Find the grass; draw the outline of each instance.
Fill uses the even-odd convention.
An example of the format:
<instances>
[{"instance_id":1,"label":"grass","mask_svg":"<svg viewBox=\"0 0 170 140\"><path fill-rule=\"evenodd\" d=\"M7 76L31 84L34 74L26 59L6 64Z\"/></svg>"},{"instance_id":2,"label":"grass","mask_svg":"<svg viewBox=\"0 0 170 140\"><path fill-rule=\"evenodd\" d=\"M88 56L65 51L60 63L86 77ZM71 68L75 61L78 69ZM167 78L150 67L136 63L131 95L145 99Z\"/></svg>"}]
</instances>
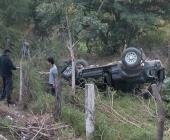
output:
<instances>
[{"instance_id":1,"label":"grass","mask_svg":"<svg viewBox=\"0 0 170 140\"><path fill-rule=\"evenodd\" d=\"M102 100L99 102L104 102L99 107L99 112L97 109L97 115L98 117L96 125L97 125L100 131L97 133L102 134L103 134L101 139L104 140L112 140L113 138L117 140L122 140L126 138L128 140L141 140L139 139L151 140L153 137L154 132L150 130L154 130L154 128L153 119L151 122L148 118L150 117L144 111L142 106L140 106L138 99L129 95L124 96L113 100L112 104L108 103L109 99ZM147 125L144 123L147 123L151 125ZM105 106L104 108L101 106Z\"/></svg>"},{"instance_id":2,"label":"grass","mask_svg":"<svg viewBox=\"0 0 170 140\"><path fill-rule=\"evenodd\" d=\"M25 84L27 88L27 92L23 92L23 102L24 106L35 113L53 112L54 101L54 97L52 96L51 95L49 90L48 92L48 84L45 83L47 83L45 77L40 77L42 76L38 73L39 67L39 65L35 66L34 65L35 61L33 62L25 62L24 60L23 64L24 74ZM18 101L19 95L19 90L20 82L19 75L19 71L17 71L14 73L13 82L13 87L15 87L13 90L12 98L13 100Z\"/></svg>"},{"instance_id":3,"label":"grass","mask_svg":"<svg viewBox=\"0 0 170 140\"><path fill-rule=\"evenodd\" d=\"M94 140L150 140L154 140L156 135L156 119L154 118L155 112L155 105L153 99L147 100L144 101L141 97L134 96L127 93L123 93L114 91L109 93L107 97L100 93L96 93L96 104L95 121L95 125ZM61 121L70 124L73 128L77 136L85 137L85 123L84 102L84 91L80 89L77 92L72 102L68 99L70 94L70 87L66 85L63 85L62 94L62 112ZM29 104L29 109L36 113L42 113L49 112L49 113L53 111L54 103L54 97L47 93L44 89L43 84L39 82L42 78L37 75L35 68L30 71L34 76L30 78L30 85L31 91L33 95L32 100ZM170 128L170 124L167 120L165 127L166 130ZM168 138L164 136L164 140L168 140Z\"/></svg>"},{"instance_id":4,"label":"grass","mask_svg":"<svg viewBox=\"0 0 170 140\"><path fill-rule=\"evenodd\" d=\"M12 125L12 124L11 120L6 117L7 118L1 118L0 116L1 121L0 130L0 134L4 136L10 140L12 139L16 139L14 138L15 136L14 137L15 134L12 130L11 132L10 125Z\"/></svg>"},{"instance_id":5,"label":"grass","mask_svg":"<svg viewBox=\"0 0 170 140\"><path fill-rule=\"evenodd\" d=\"M100 93L96 93L96 104L95 121L95 125L94 140L155 140L156 130L156 120L153 116L155 115L155 107L153 99L145 101L142 98L128 94L114 91L110 91L109 96L104 96ZM29 97L26 101L29 109L35 113L45 113L49 112L49 113L53 112L54 102L54 97L47 92L43 82L45 79L39 75L37 71L41 69L39 65L34 62L29 64L28 63L24 63L25 70L25 74L28 84ZM85 137L85 125L84 102L84 91L78 89L75 97L71 104L69 100L68 100L70 92L70 87L66 85L63 85L62 94L62 113L61 120L71 125L78 136ZM17 71L14 76L15 81L14 82L14 92L13 96L17 99L19 91L19 74ZM166 131L170 128L170 124L167 120L165 127ZM169 112L169 103L167 106L167 112ZM165 136L164 140L169 140Z\"/></svg>"},{"instance_id":6,"label":"grass","mask_svg":"<svg viewBox=\"0 0 170 140\"><path fill-rule=\"evenodd\" d=\"M63 121L71 125L74 129L76 133L76 135L78 135L79 137L79 135L83 136L85 135L84 131L85 133L84 125L85 127L84 114L84 113L80 111L75 108L70 106L71 105L63 105L62 108L62 115L61 117L62 121Z\"/></svg>"},{"instance_id":7,"label":"grass","mask_svg":"<svg viewBox=\"0 0 170 140\"><path fill-rule=\"evenodd\" d=\"M126 140L153 140L150 138L153 138L153 134L148 132L147 131L147 130L139 128L135 128L135 127L128 124L125 124L120 122L112 121L111 123L111 120L107 120L107 116L106 116L101 113L100 112L97 116L95 128L96 128L95 135L95 140L99 139L102 140L114 140L112 139L119 140L124 140L126 137Z\"/></svg>"},{"instance_id":8,"label":"grass","mask_svg":"<svg viewBox=\"0 0 170 140\"><path fill-rule=\"evenodd\" d=\"M150 99L150 100L145 101L140 97L135 96L128 94L124 94L124 95L117 93L114 92L113 96L109 96L105 97L99 93L96 96L96 102L95 123L95 127L94 140L150 140L154 140L156 135L156 121L155 117L153 117L155 114L155 107L154 100ZM66 103L65 104L63 100L62 115L62 120L72 125L72 126L77 133L77 135L81 135L84 136L85 134L85 122L84 110L82 109L84 105L83 104L84 99L83 95L83 91L79 90L75 98L77 99L75 105ZM65 88L63 91L64 96L69 93L69 90ZM168 122L167 124L166 122L165 128L169 128ZM168 138L164 136L164 140L168 140ZM77 105L79 101L80 105Z\"/></svg>"}]
</instances>

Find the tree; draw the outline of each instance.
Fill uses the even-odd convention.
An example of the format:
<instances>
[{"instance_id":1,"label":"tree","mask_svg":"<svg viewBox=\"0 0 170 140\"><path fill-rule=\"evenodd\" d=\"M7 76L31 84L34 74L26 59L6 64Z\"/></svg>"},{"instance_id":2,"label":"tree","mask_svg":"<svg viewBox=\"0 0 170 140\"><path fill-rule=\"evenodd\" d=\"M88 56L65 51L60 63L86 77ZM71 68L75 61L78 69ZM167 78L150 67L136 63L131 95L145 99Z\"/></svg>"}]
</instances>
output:
<instances>
[{"instance_id":1,"label":"tree","mask_svg":"<svg viewBox=\"0 0 170 140\"><path fill-rule=\"evenodd\" d=\"M16 0L18 1L10 0L1 0L0 3L0 31L1 29L0 36L0 40L1 42L5 42L6 38L10 38L12 42L13 41L16 40L23 35L21 31L28 25L30 24L31 17L30 14L31 11L29 5L30 7L30 1L32 0Z\"/></svg>"},{"instance_id":2,"label":"tree","mask_svg":"<svg viewBox=\"0 0 170 140\"><path fill-rule=\"evenodd\" d=\"M66 15L67 28L68 32L68 36L67 47L70 53L72 64L72 93L74 96L75 92L75 60L74 49L74 45L76 44L73 44L72 37L69 25L68 16Z\"/></svg>"},{"instance_id":3,"label":"tree","mask_svg":"<svg viewBox=\"0 0 170 140\"><path fill-rule=\"evenodd\" d=\"M128 45L132 44L132 41L135 40L151 31L158 30L160 26L164 26L169 18L169 14L168 6L170 6L169 2L165 0L133 0L129 1L123 0L105 0L101 1L95 0L68 0L64 1L54 0L50 1L46 0L40 2L37 6L35 12L35 18L37 30L45 32L44 35L49 36L55 31L58 31L60 34L66 32L65 27L66 29L65 23L66 24L64 17L66 8L68 10L70 25L70 29L72 33L73 39L77 40L81 40L81 42L85 43L87 48L88 48L88 52L96 51L96 47L100 51L106 53L111 54L116 51L120 47L124 47L125 41Z\"/></svg>"}]
</instances>

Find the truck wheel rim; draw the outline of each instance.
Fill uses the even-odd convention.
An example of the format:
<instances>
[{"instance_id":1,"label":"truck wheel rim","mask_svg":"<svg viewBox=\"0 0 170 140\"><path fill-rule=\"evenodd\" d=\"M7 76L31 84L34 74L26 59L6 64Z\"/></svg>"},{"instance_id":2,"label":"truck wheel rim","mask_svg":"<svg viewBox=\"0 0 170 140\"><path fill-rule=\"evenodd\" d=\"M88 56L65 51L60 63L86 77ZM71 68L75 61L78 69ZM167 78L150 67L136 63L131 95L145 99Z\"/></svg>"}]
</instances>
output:
<instances>
[{"instance_id":1,"label":"truck wheel rim","mask_svg":"<svg viewBox=\"0 0 170 140\"><path fill-rule=\"evenodd\" d=\"M125 56L125 60L127 64L132 65L135 63L136 63L137 59L137 54L134 52L128 52Z\"/></svg>"},{"instance_id":2,"label":"truck wheel rim","mask_svg":"<svg viewBox=\"0 0 170 140\"><path fill-rule=\"evenodd\" d=\"M86 67L82 64L78 64L77 66L76 64L76 69L79 71L85 68Z\"/></svg>"}]
</instances>

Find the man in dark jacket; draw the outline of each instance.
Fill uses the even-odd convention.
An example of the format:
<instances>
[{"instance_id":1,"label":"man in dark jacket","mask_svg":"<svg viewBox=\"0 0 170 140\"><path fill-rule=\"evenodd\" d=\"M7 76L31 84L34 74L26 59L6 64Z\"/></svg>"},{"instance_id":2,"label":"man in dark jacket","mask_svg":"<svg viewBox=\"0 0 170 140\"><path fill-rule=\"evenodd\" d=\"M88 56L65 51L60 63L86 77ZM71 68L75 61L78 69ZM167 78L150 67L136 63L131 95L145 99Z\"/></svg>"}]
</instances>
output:
<instances>
[{"instance_id":1,"label":"man in dark jacket","mask_svg":"<svg viewBox=\"0 0 170 140\"><path fill-rule=\"evenodd\" d=\"M0 100L4 100L7 96L7 100L8 104L12 104L11 100L12 84L12 70L16 70L16 68L11 60L9 56L10 52L10 50L9 49L5 49L3 54L0 58L0 73L2 77L3 81L3 89L2 94L0 98Z\"/></svg>"}]
</instances>

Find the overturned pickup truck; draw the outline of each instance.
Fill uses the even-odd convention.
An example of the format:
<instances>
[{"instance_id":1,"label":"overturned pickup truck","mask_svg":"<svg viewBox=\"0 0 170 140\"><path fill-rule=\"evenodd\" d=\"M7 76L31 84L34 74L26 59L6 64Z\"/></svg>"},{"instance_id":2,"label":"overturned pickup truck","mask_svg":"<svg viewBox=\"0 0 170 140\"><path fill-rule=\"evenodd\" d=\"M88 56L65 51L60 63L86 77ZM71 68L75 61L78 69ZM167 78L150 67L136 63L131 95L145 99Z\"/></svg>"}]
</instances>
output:
<instances>
[{"instance_id":1,"label":"overturned pickup truck","mask_svg":"<svg viewBox=\"0 0 170 140\"><path fill-rule=\"evenodd\" d=\"M149 85L150 84L162 82L165 78L165 70L160 60L156 59L154 60L147 60L142 50L135 48L132 47L125 49L122 54L121 61L116 62L109 64L101 66L88 66L86 62L82 60L78 60L76 63L76 84L82 87L84 87L85 82L93 81L99 89L104 89L109 86L116 90L121 90L127 92L135 89L139 89L144 86L143 85L147 84ZM67 80L71 80L71 62L67 60L66 65L62 70L61 73L62 73L62 77Z\"/></svg>"}]
</instances>

